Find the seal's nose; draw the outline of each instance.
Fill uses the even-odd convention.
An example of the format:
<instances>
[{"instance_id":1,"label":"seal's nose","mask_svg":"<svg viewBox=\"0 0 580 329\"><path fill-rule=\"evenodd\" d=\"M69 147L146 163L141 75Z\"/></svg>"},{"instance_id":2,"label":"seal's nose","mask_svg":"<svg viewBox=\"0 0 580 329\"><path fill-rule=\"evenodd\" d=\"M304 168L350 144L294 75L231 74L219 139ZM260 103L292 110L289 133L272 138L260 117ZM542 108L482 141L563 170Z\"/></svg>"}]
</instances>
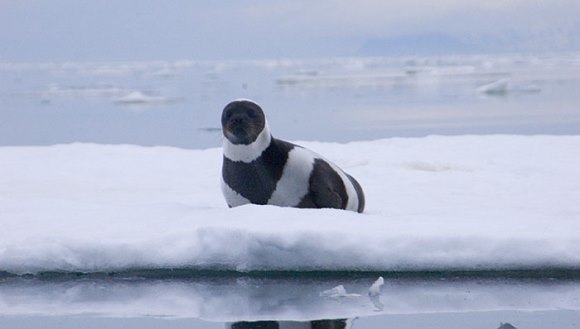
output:
<instances>
[{"instance_id":1,"label":"seal's nose","mask_svg":"<svg viewBox=\"0 0 580 329\"><path fill-rule=\"evenodd\" d=\"M230 118L228 123L230 127L235 127L246 126L249 122L249 118L245 115L241 113L233 115L231 118Z\"/></svg>"},{"instance_id":2,"label":"seal's nose","mask_svg":"<svg viewBox=\"0 0 580 329\"><path fill-rule=\"evenodd\" d=\"M230 122L232 123L230 124L234 124L236 125L240 124L244 122L243 118L239 117L234 117L236 118L232 118Z\"/></svg>"}]
</instances>

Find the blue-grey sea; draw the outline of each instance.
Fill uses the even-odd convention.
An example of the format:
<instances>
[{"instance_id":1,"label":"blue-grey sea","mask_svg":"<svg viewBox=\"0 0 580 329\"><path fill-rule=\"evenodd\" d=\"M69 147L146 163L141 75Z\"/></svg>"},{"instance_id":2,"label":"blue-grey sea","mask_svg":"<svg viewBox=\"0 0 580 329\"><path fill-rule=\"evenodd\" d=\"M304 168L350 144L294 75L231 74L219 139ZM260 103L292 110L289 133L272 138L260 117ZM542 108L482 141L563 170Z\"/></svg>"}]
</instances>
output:
<instances>
[{"instance_id":1,"label":"blue-grey sea","mask_svg":"<svg viewBox=\"0 0 580 329\"><path fill-rule=\"evenodd\" d=\"M525 55L497 55L402 58L342 58L303 60L215 61L181 61L77 63L0 63L0 145L42 145L77 142L152 145L168 145L187 148L217 147L221 144L220 125L221 110L231 99L250 98L261 104L267 115L273 134L283 139L345 142L393 137L411 137L438 134L578 134L580 128L580 54L560 54L539 56Z\"/></svg>"}]
</instances>

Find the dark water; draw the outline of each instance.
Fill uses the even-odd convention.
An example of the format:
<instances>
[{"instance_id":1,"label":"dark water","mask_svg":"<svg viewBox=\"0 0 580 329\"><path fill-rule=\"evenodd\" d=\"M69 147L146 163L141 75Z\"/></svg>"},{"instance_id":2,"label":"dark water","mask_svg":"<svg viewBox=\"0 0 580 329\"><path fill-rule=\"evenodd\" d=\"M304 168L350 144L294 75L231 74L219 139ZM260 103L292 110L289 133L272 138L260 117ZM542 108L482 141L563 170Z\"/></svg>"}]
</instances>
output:
<instances>
[{"instance_id":1,"label":"dark water","mask_svg":"<svg viewBox=\"0 0 580 329\"><path fill-rule=\"evenodd\" d=\"M146 145L168 145L191 148L213 147L220 145L219 120L221 110L228 101L239 97L255 99L265 108L274 135L291 140L349 141L401 136L423 136L431 134L488 134L492 133L527 134L580 134L580 57L576 53L551 56L462 56L435 58L355 58L295 61L195 62L61 63L29 64L0 62L0 145L41 145L72 142L123 143Z\"/></svg>"}]
</instances>

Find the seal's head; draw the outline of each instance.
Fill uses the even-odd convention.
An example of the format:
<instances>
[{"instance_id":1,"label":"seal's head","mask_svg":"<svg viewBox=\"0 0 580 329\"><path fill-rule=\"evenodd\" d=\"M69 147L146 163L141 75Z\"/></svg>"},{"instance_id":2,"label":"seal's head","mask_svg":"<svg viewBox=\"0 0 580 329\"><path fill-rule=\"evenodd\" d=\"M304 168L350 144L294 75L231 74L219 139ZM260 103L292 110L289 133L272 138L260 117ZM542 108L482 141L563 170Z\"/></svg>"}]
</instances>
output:
<instances>
[{"instance_id":1,"label":"seal's head","mask_svg":"<svg viewBox=\"0 0 580 329\"><path fill-rule=\"evenodd\" d=\"M266 127L266 120L263 112L259 105L252 101L248 100L236 100L231 102L224 108L221 119L223 135L233 144L240 145L238 144L248 145L254 143L260 134Z\"/></svg>"}]
</instances>

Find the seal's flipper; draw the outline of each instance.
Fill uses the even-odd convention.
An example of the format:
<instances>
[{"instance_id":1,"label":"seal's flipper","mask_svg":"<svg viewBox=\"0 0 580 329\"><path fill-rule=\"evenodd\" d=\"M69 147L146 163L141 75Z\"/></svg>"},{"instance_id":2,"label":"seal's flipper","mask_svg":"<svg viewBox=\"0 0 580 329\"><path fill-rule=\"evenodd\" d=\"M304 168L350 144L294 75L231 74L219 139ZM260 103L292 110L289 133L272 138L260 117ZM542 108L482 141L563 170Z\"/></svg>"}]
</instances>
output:
<instances>
[{"instance_id":1,"label":"seal's flipper","mask_svg":"<svg viewBox=\"0 0 580 329\"><path fill-rule=\"evenodd\" d=\"M337 192L332 190L329 186L325 188L321 188L316 191L313 191L312 195L313 201L317 208L329 208L342 209L342 204L345 203Z\"/></svg>"},{"instance_id":2,"label":"seal's flipper","mask_svg":"<svg viewBox=\"0 0 580 329\"><path fill-rule=\"evenodd\" d=\"M347 194L340 176L334 171L326 161L319 159L317 159L314 164L310 179L310 188L313 203L319 208L329 208L344 209L347 203Z\"/></svg>"}]
</instances>

